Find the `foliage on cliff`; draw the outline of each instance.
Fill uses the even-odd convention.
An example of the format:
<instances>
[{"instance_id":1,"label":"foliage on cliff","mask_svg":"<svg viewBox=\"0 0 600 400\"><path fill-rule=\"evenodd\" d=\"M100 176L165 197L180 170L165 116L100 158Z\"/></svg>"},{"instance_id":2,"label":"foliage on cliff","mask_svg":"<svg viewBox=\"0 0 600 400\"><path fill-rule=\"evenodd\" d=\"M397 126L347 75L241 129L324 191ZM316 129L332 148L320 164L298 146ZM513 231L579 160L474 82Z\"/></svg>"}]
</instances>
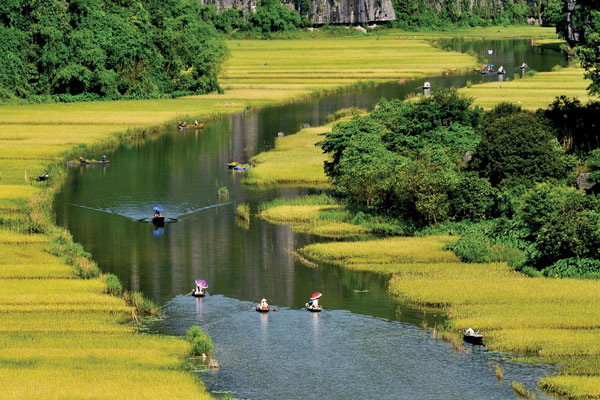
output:
<instances>
[{"instance_id":1,"label":"foliage on cliff","mask_svg":"<svg viewBox=\"0 0 600 400\"><path fill-rule=\"evenodd\" d=\"M582 67L586 69L585 77L592 81L588 89L590 93L596 95L600 94L600 3L596 0L571 0L564 2L562 9L562 17L557 26L557 31L571 46L576 48L576 52L581 62Z\"/></svg>"},{"instance_id":2,"label":"foliage on cliff","mask_svg":"<svg viewBox=\"0 0 600 400\"><path fill-rule=\"evenodd\" d=\"M500 2L495 0L474 2L462 0L393 0L394 8L396 12L396 21L391 24L402 29L447 29L456 26L475 26L525 24L532 19L538 24L543 24L547 26L554 26L557 19L557 8L561 0L517 0Z\"/></svg>"},{"instance_id":3,"label":"foliage on cliff","mask_svg":"<svg viewBox=\"0 0 600 400\"><path fill-rule=\"evenodd\" d=\"M118 0L106 2L99 0L50 0L41 2L30 0L11 0L0 3L0 45L3 55L0 59L0 98L25 98L31 101L57 100L68 101L78 100L157 97L164 94L183 93L203 93L218 89L217 74L226 53L226 47L214 28L200 19L200 7L196 0Z\"/></svg>"}]
</instances>

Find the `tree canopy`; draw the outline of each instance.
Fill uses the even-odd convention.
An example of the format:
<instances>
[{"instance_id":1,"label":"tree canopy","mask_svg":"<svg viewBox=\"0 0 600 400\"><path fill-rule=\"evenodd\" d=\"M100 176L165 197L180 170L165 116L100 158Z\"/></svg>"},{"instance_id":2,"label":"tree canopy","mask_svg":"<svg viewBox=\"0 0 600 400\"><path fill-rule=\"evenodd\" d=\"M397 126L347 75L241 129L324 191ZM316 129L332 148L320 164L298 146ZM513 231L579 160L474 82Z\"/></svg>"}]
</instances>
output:
<instances>
[{"instance_id":1,"label":"tree canopy","mask_svg":"<svg viewBox=\"0 0 600 400\"><path fill-rule=\"evenodd\" d=\"M3 50L3 56L0 60L0 96L6 98L63 95L62 100L74 95L76 99L97 98L148 97L164 93L183 92L202 93L218 89L217 74L226 54L226 48L213 26L202 20L200 6L196 0L111 0L50 0L46 1L24 0L11 0L0 3L0 46Z\"/></svg>"}]
</instances>

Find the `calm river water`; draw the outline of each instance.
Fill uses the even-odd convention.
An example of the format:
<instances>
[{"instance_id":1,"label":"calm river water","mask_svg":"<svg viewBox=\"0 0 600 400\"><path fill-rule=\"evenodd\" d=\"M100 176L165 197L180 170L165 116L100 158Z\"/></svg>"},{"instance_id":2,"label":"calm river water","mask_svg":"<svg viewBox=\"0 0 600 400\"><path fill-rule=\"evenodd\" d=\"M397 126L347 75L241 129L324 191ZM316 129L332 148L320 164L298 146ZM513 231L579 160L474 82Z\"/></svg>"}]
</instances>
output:
<instances>
[{"instance_id":1,"label":"calm river water","mask_svg":"<svg viewBox=\"0 0 600 400\"><path fill-rule=\"evenodd\" d=\"M139 290L164 306L166 319L147 325L148 331L182 336L191 325L199 325L212 336L221 370L199 374L210 392L252 399L311 399L336 398L429 399L500 399L516 397L506 382L516 380L533 389L540 376L554 372L553 367L509 362L510 356L467 345L468 352L456 353L451 345L432 338L431 327L446 317L401 304L387 295L387 277L326 266L311 269L295 261L290 252L322 238L292 232L287 227L274 225L253 218L248 228L236 222L235 209L240 202L248 202L255 213L260 203L277 197L294 197L311 191L292 188L257 191L242 187L239 174L229 171L224 165L231 160L248 161L253 155L272 148L278 132L294 133L305 124L316 126L325 122L327 115L341 108L354 106L370 109L382 98L401 98L416 92L423 80L384 85L231 116L205 125L203 130L166 129L163 134L118 147L109 155L112 165L70 168L66 183L56 202L57 219L93 256L103 271L117 274L127 289ZM505 41L449 42L445 46L479 55L497 66L503 64L510 79L523 61L539 72L565 62L559 53L530 47L528 40ZM435 87L464 86L467 80L477 82L497 79L497 75L473 74L426 79ZM163 204L166 215L180 220L161 229L137 220L151 215L153 204ZM301 310L309 295L317 290L323 293L322 304L328 309L317 315ZM198 299L185 296L197 278L208 280L213 296ZM249 309L264 296L280 311L263 315ZM505 382L498 382L490 363L500 363L505 371ZM224 185L230 190L229 200L218 200L217 190Z\"/></svg>"}]
</instances>

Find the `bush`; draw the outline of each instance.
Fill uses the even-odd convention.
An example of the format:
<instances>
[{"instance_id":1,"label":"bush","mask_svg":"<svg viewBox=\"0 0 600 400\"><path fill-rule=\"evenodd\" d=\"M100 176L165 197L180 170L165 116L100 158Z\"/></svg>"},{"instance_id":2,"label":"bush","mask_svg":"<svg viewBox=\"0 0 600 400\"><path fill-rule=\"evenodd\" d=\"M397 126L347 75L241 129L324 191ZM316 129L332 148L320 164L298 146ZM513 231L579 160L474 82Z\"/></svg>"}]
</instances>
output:
<instances>
[{"instance_id":1,"label":"bush","mask_svg":"<svg viewBox=\"0 0 600 400\"><path fill-rule=\"evenodd\" d=\"M122 291L122 285L119 279L116 275L110 273L106 275L105 276L105 283L106 285L105 292L112 295L119 295Z\"/></svg>"},{"instance_id":2,"label":"bush","mask_svg":"<svg viewBox=\"0 0 600 400\"><path fill-rule=\"evenodd\" d=\"M199 326L193 326L187 330L186 335L186 340L190 342L191 346L191 354L195 356L200 356L203 354L209 355L213 347L212 341L209 335L203 331Z\"/></svg>"},{"instance_id":3,"label":"bush","mask_svg":"<svg viewBox=\"0 0 600 400\"><path fill-rule=\"evenodd\" d=\"M556 262L542 271L544 276L560 278L585 278L600 279L600 260L587 258L570 258L566 259L563 259Z\"/></svg>"},{"instance_id":4,"label":"bush","mask_svg":"<svg viewBox=\"0 0 600 400\"><path fill-rule=\"evenodd\" d=\"M158 316L161 312L160 308L151 300L144 297L141 293L137 292L125 292L123 295L125 302L130 306L134 307L137 313L143 315Z\"/></svg>"},{"instance_id":5,"label":"bush","mask_svg":"<svg viewBox=\"0 0 600 400\"><path fill-rule=\"evenodd\" d=\"M494 207L496 199L496 191L487 179L479 177L477 173L473 172L466 172L460 175L458 183L453 187L450 193L449 199L451 207L451 214L455 217L461 219L465 218L475 220L483 218L489 218Z\"/></svg>"}]
</instances>

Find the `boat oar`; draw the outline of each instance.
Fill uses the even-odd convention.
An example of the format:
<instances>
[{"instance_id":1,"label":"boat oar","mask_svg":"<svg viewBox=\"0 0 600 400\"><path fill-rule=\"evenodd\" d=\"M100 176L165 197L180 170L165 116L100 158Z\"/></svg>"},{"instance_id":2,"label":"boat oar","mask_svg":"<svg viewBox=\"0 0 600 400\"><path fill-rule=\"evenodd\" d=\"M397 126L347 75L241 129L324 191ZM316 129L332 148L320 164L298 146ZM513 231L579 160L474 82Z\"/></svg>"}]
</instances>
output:
<instances>
[{"instance_id":1,"label":"boat oar","mask_svg":"<svg viewBox=\"0 0 600 400\"><path fill-rule=\"evenodd\" d=\"M192 291L184 295L187 296L191 295L194 291L193 289Z\"/></svg>"}]
</instances>

